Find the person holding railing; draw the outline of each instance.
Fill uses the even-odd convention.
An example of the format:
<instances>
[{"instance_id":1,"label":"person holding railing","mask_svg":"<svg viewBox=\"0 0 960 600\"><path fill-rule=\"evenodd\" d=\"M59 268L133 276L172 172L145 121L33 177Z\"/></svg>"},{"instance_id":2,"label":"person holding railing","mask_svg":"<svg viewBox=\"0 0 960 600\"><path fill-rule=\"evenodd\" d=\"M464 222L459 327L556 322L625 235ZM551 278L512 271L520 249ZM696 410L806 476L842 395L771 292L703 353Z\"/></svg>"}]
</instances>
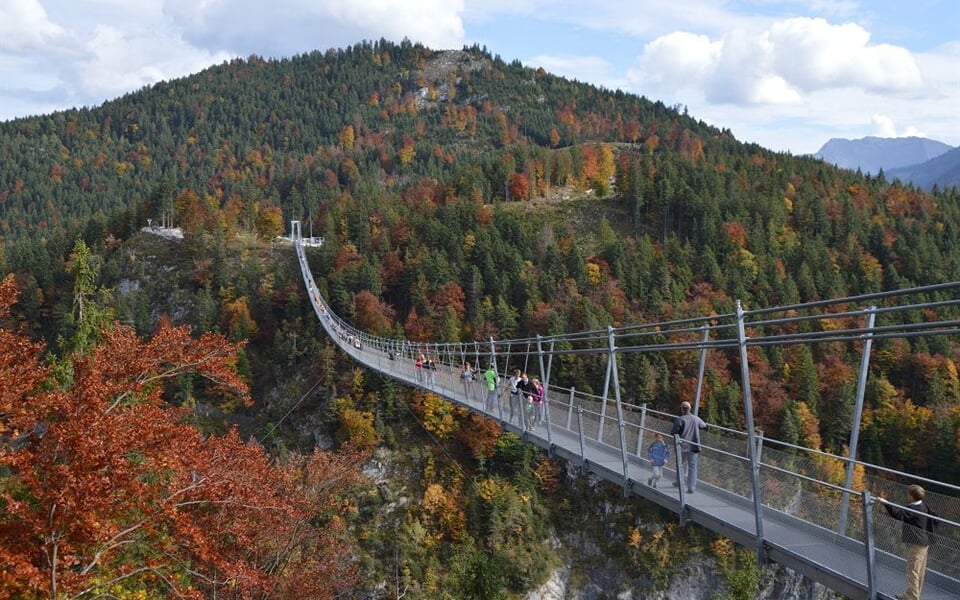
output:
<instances>
[{"instance_id":1,"label":"person holding railing","mask_svg":"<svg viewBox=\"0 0 960 600\"><path fill-rule=\"evenodd\" d=\"M906 489L909 503L905 508L892 504L879 495L877 499L884 507L890 516L902 522L901 538L906 547L906 579L907 589L904 594L895 596L899 600L919 600L925 577L928 550L931 542L932 524L927 515L933 514L925 503L925 490L919 485L913 484Z\"/></svg>"},{"instance_id":2,"label":"person holding railing","mask_svg":"<svg viewBox=\"0 0 960 600\"><path fill-rule=\"evenodd\" d=\"M707 428L706 423L696 415L691 412L691 404L684 400L681 404L681 415L674 420L672 435L679 436L681 443L681 457L683 466L686 470L686 493L694 493L696 488L698 473L698 462L700 450L700 431ZM674 483L674 487L679 487L682 482L682 473L678 471L677 479Z\"/></svg>"}]
</instances>

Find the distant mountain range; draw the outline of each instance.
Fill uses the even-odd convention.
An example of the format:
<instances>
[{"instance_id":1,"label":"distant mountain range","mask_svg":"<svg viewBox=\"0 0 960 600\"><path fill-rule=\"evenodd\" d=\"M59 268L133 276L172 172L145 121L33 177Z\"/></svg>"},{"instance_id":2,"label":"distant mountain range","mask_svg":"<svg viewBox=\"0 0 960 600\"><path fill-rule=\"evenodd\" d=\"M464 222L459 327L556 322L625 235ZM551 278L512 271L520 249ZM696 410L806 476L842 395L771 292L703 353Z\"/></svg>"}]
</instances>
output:
<instances>
[{"instance_id":1,"label":"distant mountain range","mask_svg":"<svg viewBox=\"0 0 960 600\"><path fill-rule=\"evenodd\" d=\"M922 189L929 191L935 185L942 189L949 187L960 187L960 148L953 148L945 153L922 163L888 170L884 172L888 179L899 179L904 182L909 181Z\"/></svg>"},{"instance_id":2,"label":"distant mountain range","mask_svg":"<svg viewBox=\"0 0 960 600\"><path fill-rule=\"evenodd\" d=\"M882 170L886 178L909 182L928 191L935 185L941 188L960 186L960 148L954 148L939 141L917 137L890 138L866 137L855 140L835 138L828 141L814 156L839 167L876 175Z\"/></svg>"}]
</instances>

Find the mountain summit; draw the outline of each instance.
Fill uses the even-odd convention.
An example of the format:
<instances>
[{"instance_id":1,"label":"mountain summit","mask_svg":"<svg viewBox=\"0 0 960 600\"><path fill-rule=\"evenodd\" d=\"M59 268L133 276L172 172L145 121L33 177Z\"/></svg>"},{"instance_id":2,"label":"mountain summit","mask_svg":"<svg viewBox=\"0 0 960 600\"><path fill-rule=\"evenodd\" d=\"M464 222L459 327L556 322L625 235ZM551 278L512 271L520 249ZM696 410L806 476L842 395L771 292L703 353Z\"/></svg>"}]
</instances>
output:
<instances>
[{"instance_id":1,"label":"mountain summit","mask_svg":"<svg viewBox=\"0 0 960 600\"><path fill-rule=\"evenodd\" d=\"M887 138L871 137L854 140L836 138L830 139L814 156L839 167L854 170L859 169L865 173L877 174L881 169L885 171L894 168L916 165L937 157L949 151L952 147L939 141L917 137Z\"/></svg>"}]
</instances>

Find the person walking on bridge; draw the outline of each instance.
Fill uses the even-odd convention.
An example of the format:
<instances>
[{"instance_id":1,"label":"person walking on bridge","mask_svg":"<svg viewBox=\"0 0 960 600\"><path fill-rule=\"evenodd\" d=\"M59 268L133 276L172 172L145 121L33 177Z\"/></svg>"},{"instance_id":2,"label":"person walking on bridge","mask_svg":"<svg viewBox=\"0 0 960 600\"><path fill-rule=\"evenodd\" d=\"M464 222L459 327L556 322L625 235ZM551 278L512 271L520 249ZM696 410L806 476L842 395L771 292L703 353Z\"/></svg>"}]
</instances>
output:
<instances>
[{"instance_id":1,"label":"person walking on bridge","mask_svg":"<svg viewBox=\"0 0 960 600\"><path fill-rule=\"evenodd\" d=\"M487 390L486 409L491 413L496 407L497 389L500 382L500 378L495 369L495 367L492 363L484 373L483 377Z\"/></svg>"},{"instance_id":2,"label":"person walking on bridge","mask_svg":"<svg viewBox=\"0 0 960 600\"><path fill-rule=\"evenodd\" d=\"M521 380L521 373L520 369L515 369L513 375L508 378L507 382L509 389L509 422L513 422L515 407L519 412L522 420L523 410L523 406L521 402L521 393L518 386Z\"/></svg>"},{"instance_id":3,"label":"person walking on bridge","mask_svg":"<svg viewBox=\"0 0 960 600\"><path fill-rule=\"evenodd\" d=\"M423 385L424 381L423 370L423 366L426 360L425 354L420 353L416 359L414 366L415 368L416 381L418 385Z\"/></svg>"},{"instance_id":4,"label":"person walking on bridge","mask_svg":"<svg viewBox=\"0 0 960 600\"><path fill-rule=\"evenodd\" d=\"M686 493L695 493L698 475L698 462L701 449L700 442L700 430L706 429L706 423L696 415L691 412L691 404L685 400L681 405L681 415L675 419L671 433L675 436L679 435L681 443L681 457L683 465L680 470L686 469ZM683 482L681 478L682 473L678 472L674 487L679 487Z\"/></svg>"},{"instance_id":5,"label":"person walking on bridge","mask_svg":"<svg viewBox=\"0 0 960 600\"><path fill-rule=\"evenodd\" d=\"M476 380L473 370L468 360L463 365L461 372L461 379L463 383L464 390L464 394L468 401L472 400L470 391L472 387L472 382Z\"/></svg>"},{"instance_id":6,"label":"person walking on bridge","mask_svg":"<svg viewBox=\"0 0 960 600\"><path fill-rule=\"evenodd\" d=\"M533 404L534 388L533 381L529 378L527 373L523 372L520 376L520 379L517 384L517 388L521 396L520 413L519 417L523 425L524 431L533 430L533 414L534 408Z\"/></svg>"},{"instance_id":7,"label":"person walking on bridge","mask_svg":"<svg viewBox=\"0 0 960 600\"><path fill-rule=\"evenodd\" d=\"M663 467L669 459L669 449L665 442L662 433L656 433L654 442L649 445L647 452L648 457L651 462L652 472L652 476L648 479L648 483L651 487L656 488L663 474Z\"/></svg>"},{"instance_id":8,"label":"person walking on bridge","mask_svg":"<svg viewBox=\"0 0 960 600\"><path fill-rule=\"evenodd\" d=\"M925 501L925 490L919 485L913 484L906 489L909 503L905 508L890 503L880 495L876 498L884 507L890 516L902 522L901 538L906 547L906 577L907 589L904 594L895 596L899 600L920 600L925 576L928 550L931 542L932 525L928 516L931 512Z\"/></svg>"},{"instance_id":9,"label":"person walking on bridge","mask_svg":"<svg viewBox=\"0 0 960 600\"><path fill-rule=\"evenodd\" d=\"M534 414L533 415L532 428L543 424L545 419L544 413L545 391L543 385L537 377L531 378L532 388L532 401Z\"/></svg>"}]
</instances>

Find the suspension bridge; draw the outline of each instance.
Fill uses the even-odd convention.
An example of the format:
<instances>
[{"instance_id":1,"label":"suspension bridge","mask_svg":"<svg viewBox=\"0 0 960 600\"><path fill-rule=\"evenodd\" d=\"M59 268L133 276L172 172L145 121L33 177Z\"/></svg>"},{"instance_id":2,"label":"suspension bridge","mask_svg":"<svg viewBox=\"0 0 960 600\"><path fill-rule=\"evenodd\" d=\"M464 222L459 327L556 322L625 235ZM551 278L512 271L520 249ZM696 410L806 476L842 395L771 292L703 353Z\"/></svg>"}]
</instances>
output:
<instances>
[{"instance_id":1,"label":"suspension bridge","mask_svg":"<svg viewBox=\"0 0 960 600\"><path fill-rule=\"evenodd\" d=\"M852 599L890 600L905 589L904 547L900 538L901 523L887 516L877 498L904 505L907 485L917 482L927 490L926 500L937 514L937 528L929 553L923 600L960 599L960 485L933 480L856 460L858 437L873 342L886 340L948 336L956 344L960 322L940 315L960 303L960 282L759 310L744 310L738 301L733 314L533 338L465 344L420 343L374 336L354 328L330 310L312 275L297 220L290 231L307 291L319 321L342 352L364 366L406 384L420 387L500 423L501 428L624 489L677 513L682 524L694 522L755 551L759 562L778 562ZM748 351L750 347L843 343L860 350L861 359L855 394L848 456L835 455L767 438L755 427ZM700 358L693 412L699 407L707 355L712 352L729 353L740 366L745 431L710 425L702 432L698 488L689 494L683 485L671 485L683 468L679 441L670 435L675 415L628 403L621 388L618 360L630 353L680 353ZM544 423L532 429L498 395L490 401L484 383L460 376L464 362L484 369L493 364L503 382L514 367L539 373L545 390ZM579 389L551 375L553 363L571 355L592 356L606 364L600 393ZM647 484L651 471L645 448L659 432L672 444L671 461L658 488ZM415 359L423 353L434 358L435 369L415 368ZM922 293L947 299L911 304Z\"/></svg>"}]
</instances>

